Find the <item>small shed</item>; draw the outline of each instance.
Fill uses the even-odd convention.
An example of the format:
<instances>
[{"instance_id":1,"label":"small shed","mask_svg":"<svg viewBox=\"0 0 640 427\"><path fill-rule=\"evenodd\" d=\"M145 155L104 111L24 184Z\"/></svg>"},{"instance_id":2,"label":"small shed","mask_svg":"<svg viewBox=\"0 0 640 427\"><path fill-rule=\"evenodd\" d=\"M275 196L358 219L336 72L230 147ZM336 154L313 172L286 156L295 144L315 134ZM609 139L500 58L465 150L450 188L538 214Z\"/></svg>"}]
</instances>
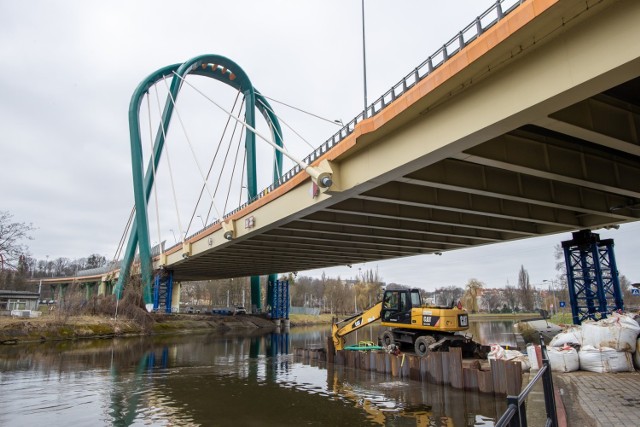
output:
<instances>
[{"instance_id":1,"label":"small shed","mask_svg":"<svg viewBox=\"0 0 640 427\"><path fill-rule=\"evenodd\" d=\"M34 311L38 309L39 293L35 292L8 290L0 290L0 315L4 315L9 316L13 310L30 311Z\"/></svg>"}]
</instances>

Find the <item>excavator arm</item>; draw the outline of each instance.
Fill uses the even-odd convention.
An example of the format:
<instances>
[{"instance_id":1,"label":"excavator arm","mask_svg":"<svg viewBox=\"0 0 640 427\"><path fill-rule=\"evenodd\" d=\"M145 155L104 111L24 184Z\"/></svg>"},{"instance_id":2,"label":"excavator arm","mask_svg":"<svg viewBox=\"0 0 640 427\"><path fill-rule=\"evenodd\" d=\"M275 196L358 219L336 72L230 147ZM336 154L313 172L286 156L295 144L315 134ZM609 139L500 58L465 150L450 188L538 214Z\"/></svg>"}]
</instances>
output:
<instances>
[{"instance_id":1,"label":"excavator arm","mask_svg":"<svg viewBox=\"0 0 640 427\"><path fill-rule=\"evenodd\" d=\"M332 323L332 337L335 349L336 350L343 350L345 343L345 336L352 332L380 319L381 318L382 302L381 302L363 312L342 321Z\"/></svg>"}]
</instances>

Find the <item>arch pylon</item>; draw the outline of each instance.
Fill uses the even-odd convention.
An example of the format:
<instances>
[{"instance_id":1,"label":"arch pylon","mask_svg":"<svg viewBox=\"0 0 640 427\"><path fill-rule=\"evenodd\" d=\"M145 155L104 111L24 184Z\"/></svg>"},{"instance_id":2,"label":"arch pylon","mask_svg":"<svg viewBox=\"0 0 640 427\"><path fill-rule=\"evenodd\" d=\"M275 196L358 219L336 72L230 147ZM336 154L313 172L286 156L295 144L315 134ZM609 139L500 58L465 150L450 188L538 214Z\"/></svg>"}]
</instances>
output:
<instances>
[{"instance_id":1,"label":"arch pylon","mask_svg":"<svg viewBox=\"0 0 640 427\"><path fill-rule=\"evenodd\" d=\"M149 310L152 305L151 285L153 272L150 243L147 206L154 183L153 169L157 170L164 146L165 139L174 109L172 98L176 101L182 85L182 79L191 74L212 78L228 85L242 92L245 98L245 122L255 128L255 108L259 110L269 125L274 143L282 148L281 128L279 122L267 100L253 86L248 76L240 66L222 55L206 54L191 59L183 63L170 65L159 69L145 78L136 88L131 99L128 112L135 208L135 215L124 254L119 277L114 293L120 299L125 283L128 279L137 248L139 253L144 302ZM172 78L160 124L154 140L153 147L146 174L143 174L142 146L139 115L143 98L154 84L168 77ZM245 135L247 186L249 200L257 195L255 134L247 129ZM282 164L282 153L276 150L274 163L273 180L278 180ZM252 279L252 304L257 304L260 309L259 280Z\"/></svg>"}]
</instances>

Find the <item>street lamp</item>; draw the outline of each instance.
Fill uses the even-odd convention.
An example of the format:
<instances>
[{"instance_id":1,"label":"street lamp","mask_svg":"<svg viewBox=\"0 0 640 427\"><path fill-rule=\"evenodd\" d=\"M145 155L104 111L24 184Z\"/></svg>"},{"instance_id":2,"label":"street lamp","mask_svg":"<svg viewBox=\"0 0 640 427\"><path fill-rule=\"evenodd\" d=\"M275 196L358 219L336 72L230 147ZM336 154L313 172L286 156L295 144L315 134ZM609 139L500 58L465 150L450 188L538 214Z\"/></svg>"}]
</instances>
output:
<instances>
[{"instance_id":1,"label":"street lamp","mask_svg":"<svg viewBox=\"0 0 640 427\"><path fill-rule=\"evenodd\" d=\"M177 239L175 233L173 229L170 229L170 230L172 233L174 238L174 242L177 243Z\"/></svg>"},{"instance_id":2,"label":"street lamp","mask_svg":"<svg viewBox=\"0 0 640 427\"><path fill-rule=\"evenodd\" d=\"M363 47L362 51L363 55L363 67L364 99L364 114L363 118L365 119L368 117L367 110L368 105L367 100L367 87L366 64L366 54L365 31L365 19L364 0L362 0L361 4L362 16L362 41Z\"/></svg>"},{"instance_id":3,"label":"street lamp","mask_svg":"<svg viewBox=\"0 0 640 427\"><path fill-rule=\"evenodd\" d=\"M555 280L551 279L551 280L544 279L543 282L546 282L551 284L549 286L550 292L551 290L553 294L554 314L557 314L557 302L555 288Z\"/></svg>"},{"instance_id":4,"label":"street lamp","mask_svg":"<svg viewBox=\"0 0 640 427\"><path fill-rule=\"evenodd\" d=\"M198 219L199 217L200 219L201 220L203 229L205 228L205 223L201 215L197 215Z\"/></svg>"}]
</instances>

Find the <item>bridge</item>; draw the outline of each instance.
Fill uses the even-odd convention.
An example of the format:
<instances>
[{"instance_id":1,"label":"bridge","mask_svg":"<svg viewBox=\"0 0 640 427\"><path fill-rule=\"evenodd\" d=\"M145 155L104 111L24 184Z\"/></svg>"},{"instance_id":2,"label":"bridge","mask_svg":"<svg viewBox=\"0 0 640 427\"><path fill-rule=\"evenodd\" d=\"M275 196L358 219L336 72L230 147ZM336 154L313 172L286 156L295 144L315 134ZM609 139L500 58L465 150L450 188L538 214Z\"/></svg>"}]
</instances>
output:
<instances>
[{"instance_id":1,"label":"bridge","mask_svg":"<svg viewBox=\"0 0 640 427\"><path fill-rule=\"evenodd\" d=\"M135 227L128 242L132 255L137 245L142 259L152 259L152 264L141 263L143 278L158 270L171 271L175 281L181 281L263 275L427 254L578 230L610 227L637 220L640 215L640 45L640 3L628 0L544 0L506 1L499 1L427 59L290 171L274 177L274 183L213 223L152 256L144 217L152 185L143 186L140 166ZM218 57L204 55L179 66L158 70L156 78L171 76L176 87L183 85L186 74L211 70L227 77L243 75L233 62L221 67ZM139 88L141 95L150 88L149 80ZM148 166L146 184L153 183Z\"/></svg>"}]
</instances>

